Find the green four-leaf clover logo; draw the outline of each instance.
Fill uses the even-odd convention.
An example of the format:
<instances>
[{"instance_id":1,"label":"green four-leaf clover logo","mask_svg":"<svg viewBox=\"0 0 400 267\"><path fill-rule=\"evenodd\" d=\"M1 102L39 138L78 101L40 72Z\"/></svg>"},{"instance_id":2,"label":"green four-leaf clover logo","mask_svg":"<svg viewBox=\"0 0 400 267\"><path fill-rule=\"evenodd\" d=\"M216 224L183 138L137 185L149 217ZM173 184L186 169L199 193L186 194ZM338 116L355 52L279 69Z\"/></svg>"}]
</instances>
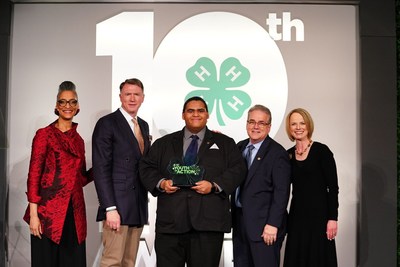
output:
<instances>
[{"instance_id":1,"label":"green four-leaf clover logo","mask_svg":"<svg viewBox=\"0 0 400 267\"><path fill-rule=\"evenodd\" d=\"M238 59L231 57L224 60L220 67L220 75L219 80L215 64L212 60L206 57L203 57L198 59L194 65L186 71L186 79L191 85L207 89L191 91L185 98L186 100L194 96L201 96L207 103L210 115L215 108L217 120L220 126L226 126L221 114L222 111L229 119L235 120L240 119L244 112L251 104L251 99L249 95L243 91L231 89L245 85L250 79L250 73L248 69L242 65Z\"/></svg>"}]
</instances>

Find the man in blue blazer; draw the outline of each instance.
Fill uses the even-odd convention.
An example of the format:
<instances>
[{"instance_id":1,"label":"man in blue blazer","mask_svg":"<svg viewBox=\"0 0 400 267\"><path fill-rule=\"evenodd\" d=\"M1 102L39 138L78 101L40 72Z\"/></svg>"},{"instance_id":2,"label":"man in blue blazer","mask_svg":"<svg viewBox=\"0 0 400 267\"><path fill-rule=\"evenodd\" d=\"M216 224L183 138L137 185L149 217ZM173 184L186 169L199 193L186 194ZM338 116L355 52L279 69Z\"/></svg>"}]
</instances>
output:
<instances>
[{"instance_id":1,"label":"man in blue blazer","mask_svg":"<svg viewBox=\"0 0 400 267\"><path fill-rule=\"evenodd\" d=\"M185 122L185 127L181 130L167 135L155 141L148 154L140 163L140 178L149 192L158 197L157 206L155 247L158 267L182 267L186 264L190 267L218 267L220 259L224 234L231 231L231 217L229 196L245 178L246 165L233 139L223 134L210 131L206 126L209 115L206 103L201 97L192 97L187 100L183 107L182 118ZM178 171L186 172L189 179L181 184L176 184L180 179L174 181L176 174L171 168L171 162ZM203 180L197 181L190 175L200 169L204 170ZM193 156L194 162L188 163L188 156L191 152L192 143L197 156Z\"/></svg>"},{"instance_id":2,"label":"man in blue blazer","mask_svg":"<svg viewBox=\"0 0 400 267\"><path fill-rule=\"evenodd\" d=\"M147 192L141 183L139 177L139 160L149 151L150 144L149 125L136 115L144 99L144 91L142 82L137 79L128 79L120 84L120 96L121 106L118 110L99 119L94 130L92 140L92 151L94 178L95 185L99 201L99 207L96 221L103 221L103 233L102 237L104 248L101 261L101 267L112 266L134 267L140 239L144 224L148 223L148 201Z\"/></svg>"},{"instance_id":3,"label":"man in blue blazer","mask_svg":"<svg viewBox=\"0 0 400 267\"><path fill-rule=\"evenodd\" d=\"M256 105L249 109L246 129L249 138L238 143L238 147L246 159L248 166L248 173L245 180L232 197L234 267L279 267L280 259L280 251L286 232L287 207L290 190L290 167L288 154L282 146L268 136L271 125L271 111L263 105Z\"/></svg>"}]
</instances>

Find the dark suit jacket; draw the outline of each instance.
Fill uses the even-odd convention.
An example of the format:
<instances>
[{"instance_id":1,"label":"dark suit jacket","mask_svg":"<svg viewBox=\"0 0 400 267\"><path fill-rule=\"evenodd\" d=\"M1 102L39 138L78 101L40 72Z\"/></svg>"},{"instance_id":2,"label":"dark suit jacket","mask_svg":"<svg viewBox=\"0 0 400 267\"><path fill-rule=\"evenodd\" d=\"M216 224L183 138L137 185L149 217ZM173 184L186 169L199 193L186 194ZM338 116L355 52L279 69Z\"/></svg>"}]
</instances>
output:
<instances>
[{"instance_id":1,"label":"dark suit jacket","mask_svg":"<svg viewBox=\"0 0 400 267\"><path fill-rule=\"evenodd\" d=\"M139 161L142 157L138 143L128 123L121 112L119 110L100 118L95 127L92 140L92 156L95 185L99 201L99 207L97 217L97 221L105 220L106 207L116 206L121 218L121 225L145 225L148 221L148 201L147 192L141 183L139 177ZM144 154L148 152L150 146L149 133L149 125L143 120L138 118L145 145Z\"/></svg>"},{"instance_id":2,"label":"dark suit jacket","mask_svg":"<svg viewBox=\"0 0 400 267\"><path fill-rule=\"evenodd\" d=\"M199 165L205 168L205 172L204 179L215 183L221 187L223 191L219 193L212 193L205 195L201 195L190 189L182 188L172 194L167 194L160 191L157 186L161 178L171 178L169 173L167 167L171 159L182 159L183 153L183 141L184 131L179 131L165 136L155 141L150 150L147 156L144 157L140 164L140 176L145 187L151 192L153 196L158 196L156 230L156 232L163 233L184 233L194 229L198 231L207 231L230 232L231 228L231 220L229 196L244 179L246 171L245 163L233 139L219 133L212 132L207 129L198 153Z\"/></svg>"},{"instance_id":3,"label":"dark suit jacket","mask_svg":"<svg viewBox=\"0 0 400 267\"><path fill-rule=\"evenodd\" d=\"M263 142L256 155L248 172L247 177L240 189L243 217L245 230L251 241L261 241L264 226L268 224L278 228L278 238L283 235L284 236L286 231L287 207L290 191L290 176L291 168L289 162L289 156L285 149L279 144L268 136ZM249 138L238 143L239 150L243 153L249 141Z\"/></svg>"}]
</instances>

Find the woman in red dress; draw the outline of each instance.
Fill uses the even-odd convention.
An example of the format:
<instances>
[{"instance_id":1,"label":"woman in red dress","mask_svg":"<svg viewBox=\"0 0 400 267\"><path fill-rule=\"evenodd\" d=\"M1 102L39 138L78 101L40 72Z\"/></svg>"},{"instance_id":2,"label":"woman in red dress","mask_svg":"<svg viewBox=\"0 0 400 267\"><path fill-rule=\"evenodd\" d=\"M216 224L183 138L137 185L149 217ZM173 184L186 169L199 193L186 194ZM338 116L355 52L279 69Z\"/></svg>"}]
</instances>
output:
<instances>
[{"instance_id":1,"label":"woman in red dress","mask_svg":"<svg viewBox=\"0 0 400 267\"><path fill-rule=\"evenodd\" d=\"M77 124L72 121L74 117L79 111L78 97L73 83L65 80L59 87L54 113L58 115L58 119L46 127L38 130L33 140L27 185L27 196L29 204L23 219L29 224L31 235L31 267L57 267L64 266L82 267L86 266L86 255L85 242L87 231L86 217L83 187L93 179L86 170L84 141L77 131Z\"/></svg>"}]
</instances>

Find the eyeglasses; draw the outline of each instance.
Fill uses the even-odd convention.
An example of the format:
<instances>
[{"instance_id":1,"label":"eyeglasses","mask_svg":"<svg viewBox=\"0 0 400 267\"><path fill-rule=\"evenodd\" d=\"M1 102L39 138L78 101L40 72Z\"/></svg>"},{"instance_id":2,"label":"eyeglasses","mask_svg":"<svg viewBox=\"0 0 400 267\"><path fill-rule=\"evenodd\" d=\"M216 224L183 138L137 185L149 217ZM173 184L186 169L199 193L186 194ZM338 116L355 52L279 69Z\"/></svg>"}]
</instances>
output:
<instances>
[{"instance_id":1,"label":"eyeglasses","mask_svg":"<svg viewBox=\"0 0 400 267\"><path fill-rule=\"evenodd\" d=\"M257 125L260 128L265 128L271 124L263 121L259 121L257 122L253 120L247 120L247 124L253 127Z\"/></svg>"},{"instance_id":2,"label":"eyeglasses","mask_svg":"<svg viewBox=\"0 0 400 267\"><path fill-rule=\"evenodd\" d=\"M61 99L57 101L57 102L60 107L64 107L68 104L72 107L76 107L78 103L78 100L74 99L68 100L68 101L64 99Z\"/></svg>"}]
</instances>

